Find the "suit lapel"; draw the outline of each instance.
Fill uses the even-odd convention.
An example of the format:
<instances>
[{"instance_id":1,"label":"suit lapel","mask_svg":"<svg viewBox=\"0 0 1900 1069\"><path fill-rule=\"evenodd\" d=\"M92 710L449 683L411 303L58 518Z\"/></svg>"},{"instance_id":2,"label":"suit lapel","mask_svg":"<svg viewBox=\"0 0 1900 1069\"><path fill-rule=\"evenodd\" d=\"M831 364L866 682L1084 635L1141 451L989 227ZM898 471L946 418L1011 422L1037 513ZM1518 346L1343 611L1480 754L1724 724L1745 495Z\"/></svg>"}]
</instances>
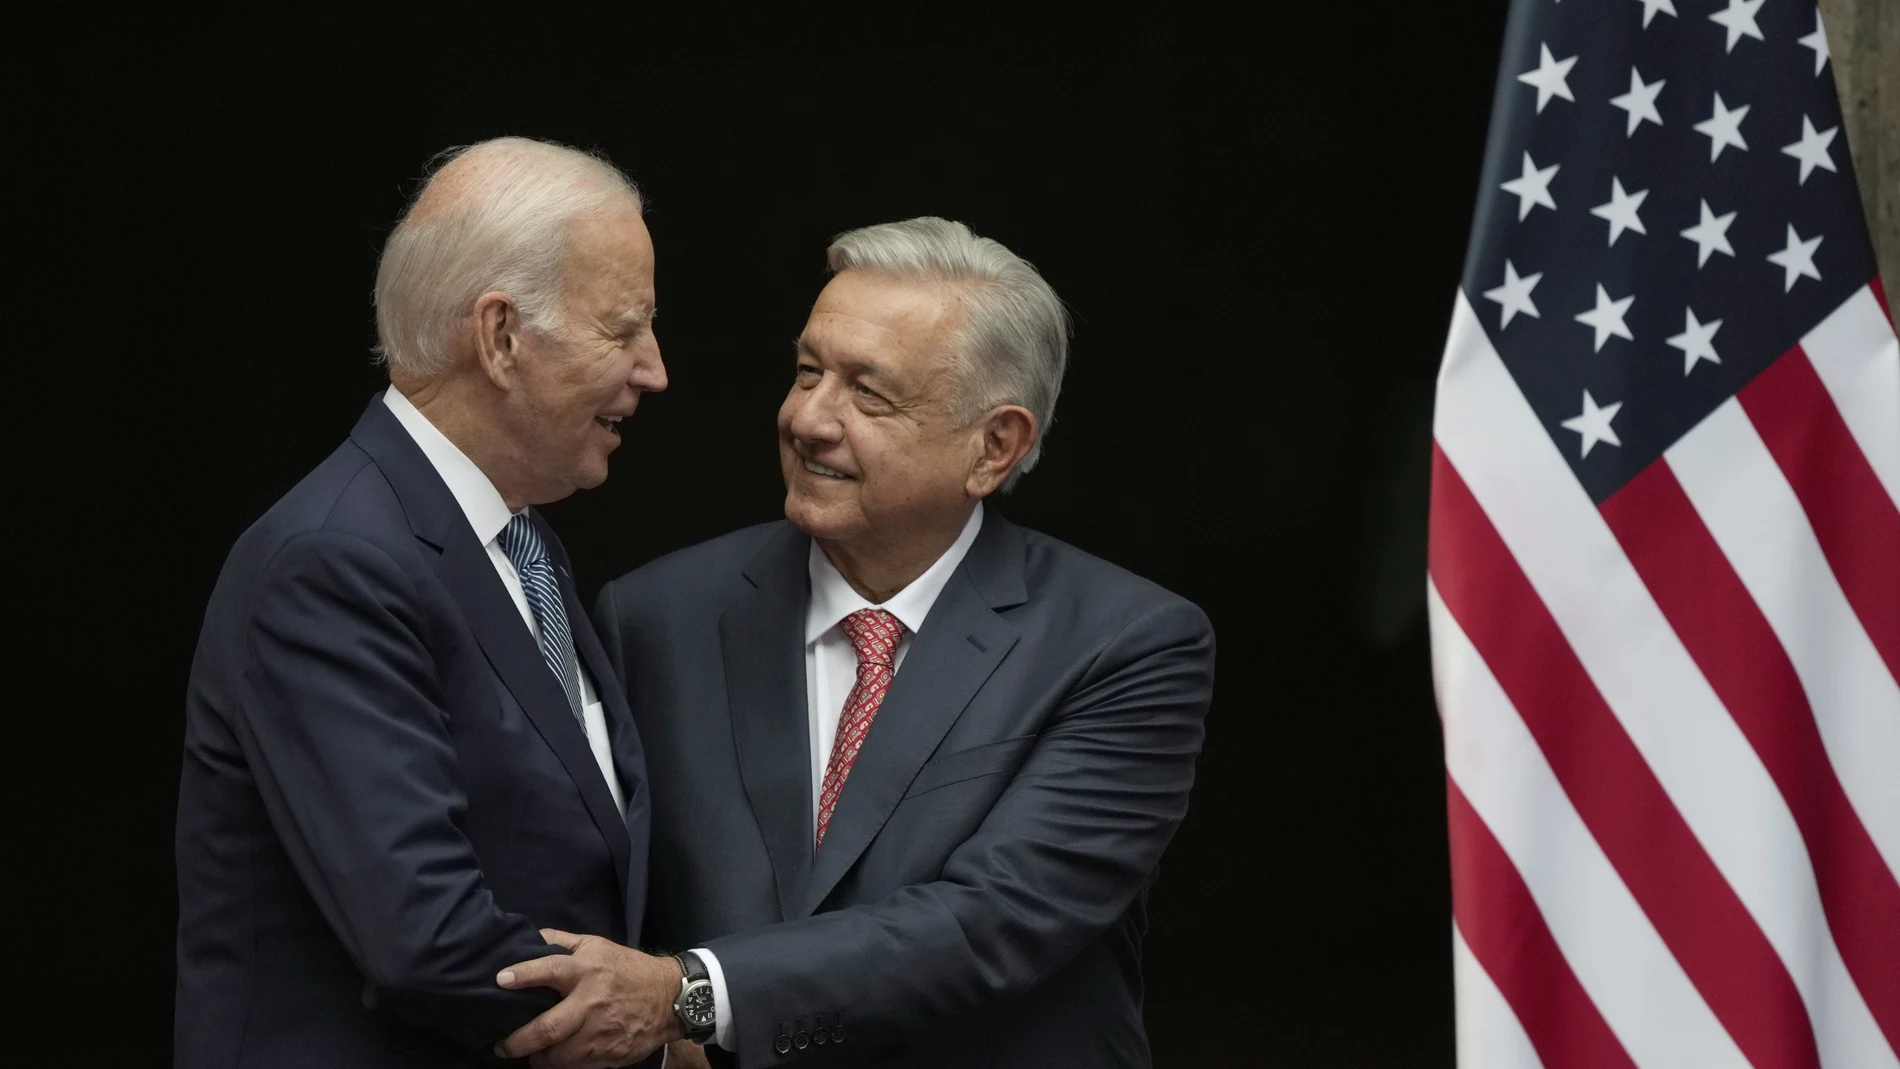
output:
<instances>
[{"instance_id":1,"label":"suit lapel","mask_svg":"<svg viewBox=\"0 0 1900 1069\"><path fill-rule=\"evenodd\" d=\"M534 516L538 529L554 561L578 659L592 681L609 727L610 747L614 764L631 807L634 794L644 781L644 758L623 687L591 623L591 617L581 605L564 547L537 509Z\"/></svg>"},{"instance_id":2,"label":"suit lapel","mask_svg":"<svg viewBox=\"0 0 1900 1069\"><path fill-rule=\"evenodd\" d=\"M593 682L598 697L603 705L614 764L631 807L633 795L644 781L644 763L642 749L634 729L625 691L591 625L590 618L581 610L569 576L563 568L563 592L579 660Z\"/></svg>"},{"instance_id":3,"label":"suit lapel","mask_svg":"<svg viewBox=\"0 0 1900 1069\"><path fill-rule=\"evenodd\" d=\"M630 942L638 938L644 911L647 874L644 846L650 835L650 804L646 791L644 754L622 684L596 634L589 615L582 609L563 545L537 510L534 517L554 559L578 659L590 677L603 708L613 767L621 785L627 809L619 821L620 839L629 845L624 857L617 855L615 860L625 894L627 938ZM637 856L631 847L635 842L643 845Z\"/></svg>"},{"instance_id":4,"label":"suit lapel","mask_svg":"<svg viewBox=\"0 0 1900 1069\"><path fill-rule=\"evenodd\" d=\"M938 598L913 641L852 765L794 918L814 913L877 835L921 768L985 682L1018 641L1019 630L993 610L1024 601L1021 533L990 510L977 540Z\"/></svg>"},{"instance_id":5,"label":"suit lapel","mask_svg":"<svg viewBox=\"0 0 1900 1069\"><path fill-rule=\"evenodd\" d=\"M352 437L376 462L401 501L415 534L442 550L439 573L491 665L575 783L586 808L606 842L624 891L631 852L626 828L594 760L581 726L573 718L562 685L549 670L484 547L477 541L458 504L419 448L378 396L352 433ZM583 630L571 619L570 630Z\"/></svg>"},{"instance_id":6,"label":"suit lapel","mask_svg":"<svg viewBox=\"0 0 1900 1069\"><path fill-rule=\"evenodd\" d=\"M747 798L760 827L772 866L782 918L793 916L812 861L813 840L803 633L808 582L806 563L809 541L788 524L778 531L743 571L754 589L725 611L719 623L727 693L741 775Z\"/></svg>"}]
</instances>

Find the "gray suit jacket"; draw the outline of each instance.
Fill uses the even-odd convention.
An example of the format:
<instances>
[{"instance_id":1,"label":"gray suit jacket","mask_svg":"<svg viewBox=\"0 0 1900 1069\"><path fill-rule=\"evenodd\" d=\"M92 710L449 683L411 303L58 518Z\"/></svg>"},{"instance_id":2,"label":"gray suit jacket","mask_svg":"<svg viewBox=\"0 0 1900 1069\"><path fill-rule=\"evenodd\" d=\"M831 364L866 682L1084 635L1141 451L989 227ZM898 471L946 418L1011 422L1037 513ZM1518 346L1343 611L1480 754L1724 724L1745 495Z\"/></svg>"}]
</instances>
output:
<instances>
[{"instance_id":1,"label":"gray suit jacket","mask_svg":"<svg viewBox=\"0 0 1900 1069\"><path fill-rule=\"evenodd\" d=\"M803 648L809 540L783 521L739 531L654 561L607 586L596 618L646 746L653 811L646 944L675 949L708 946L725 970L738 1064L749 1069L786 1063L1035 1068L1149 1065L1141 1012L1146 889L1186 808L1213 680L1212 626L1195 605L1123 570L989 512L978 538L920 628L855 762L822 848L814 851Z\"/></svg>"}]
</instances>

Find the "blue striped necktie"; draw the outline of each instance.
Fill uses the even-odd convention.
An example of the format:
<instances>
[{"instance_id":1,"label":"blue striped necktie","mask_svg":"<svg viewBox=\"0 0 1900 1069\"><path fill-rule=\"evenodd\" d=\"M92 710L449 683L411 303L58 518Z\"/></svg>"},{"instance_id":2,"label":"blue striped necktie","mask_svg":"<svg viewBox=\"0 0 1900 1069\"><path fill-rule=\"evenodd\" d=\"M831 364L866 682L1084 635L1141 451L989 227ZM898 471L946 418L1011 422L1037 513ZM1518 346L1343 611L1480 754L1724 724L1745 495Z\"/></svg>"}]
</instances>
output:
<instances>
[{"instance_id":1,"label":"blue striped necktie","mask_svg":"<svg viewBox=\"0 0 1900 1069\"><path fill-rule=\"evenodd\" d=\"M514 516L498 536L498 542L517 572L524 594L539 630L539 644L544 661L563 686L571 712L585 729L578 679L576 654L562 596L551 561L542 541L526 513Z\"/></svg>"}]
</instances>

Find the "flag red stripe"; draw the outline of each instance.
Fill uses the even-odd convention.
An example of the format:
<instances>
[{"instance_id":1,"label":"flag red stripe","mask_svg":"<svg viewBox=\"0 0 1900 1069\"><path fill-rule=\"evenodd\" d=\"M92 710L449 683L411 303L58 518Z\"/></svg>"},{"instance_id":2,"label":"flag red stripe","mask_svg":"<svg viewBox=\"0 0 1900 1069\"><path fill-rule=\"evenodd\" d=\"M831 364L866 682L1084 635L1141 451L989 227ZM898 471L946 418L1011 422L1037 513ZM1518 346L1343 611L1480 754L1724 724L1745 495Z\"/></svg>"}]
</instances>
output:
<instances>
[{"instance_id":1,"label":"flag red stripe","mask_svg":"<svg viewBox=\"0 0 1900 1069\"><path fill-rule=\"evenodd\" d=\"M1660 462L1645 469L1601 506L1601 513L1671 626L1763 762L1789 808L1807 848L1830 929L1847 968L1889 1044L1900 1052L1900 890L1834 771L1795 668L1764 615L1700 518L1669 465Z\"/></svg>"},{"instance_id":2,"label":"flag red stripe","mask_svg":"<svg viewBox=\"0 0 1900 1069\"><path fill-rule=\"evenodd\" d=\"M1429 570L1442 599L1520 715L1586 826L1705 1002L1755 1069L1819 1069L1814 1033L1796 986L1766 937L1694 835L1576 657L1557 624L1459 474L1435 444Z\"/></svg>"},{"instance_id":3,"label":"flag red stripe","mask_svg":"<svg viewBox=\"0 0 1900 1069\"><path fill-rule=\"evenodd\" d=\"M1467 946L1506 1000L1546 1069L1637 1069L1632 1060L1570 968L1522 878L1494 835L1448 774L1447 788L1453 879L1454 916Z\"/></svg>"},{"instance_id":4,"label":"flag red stripe","mask_svg":"<svg viewBox=\"0 0 1900 1069\"><path fill-rule=\"evenodd\" d=\"M1894 679L1900 680L1900 510L1887 495L1804 351L1798 347L1785 354L1739 393L1739 401L1798 498L1835 577Z\"/></svg>"},{"instance_id":5,"label":"flag red stripe","mask_svg":"<svg viewBox=\"0 0 1900 1069\"><path fill-rule=\"evenodd\" d=\"M1870 283L1871 290L1883 312L1891 322L1892 314L1884 288L1883 281L1877 273Z\"/></svg>"}]
</instances>

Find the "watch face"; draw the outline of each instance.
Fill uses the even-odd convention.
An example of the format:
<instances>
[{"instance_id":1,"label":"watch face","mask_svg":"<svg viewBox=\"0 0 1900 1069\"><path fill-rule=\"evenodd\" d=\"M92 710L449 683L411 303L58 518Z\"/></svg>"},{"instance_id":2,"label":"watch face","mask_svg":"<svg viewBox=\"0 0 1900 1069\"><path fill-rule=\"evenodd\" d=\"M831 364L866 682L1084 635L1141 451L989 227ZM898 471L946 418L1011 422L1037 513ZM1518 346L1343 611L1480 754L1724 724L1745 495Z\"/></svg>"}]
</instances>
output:
<instances>
[{"instance_id":1,"label":"watch face","mask_svg":"<svg viewBox=\"0 0 1900 1069\"><path fill-rule=\"evenodd\" d=\"M680 1007L682 1015L695 1027L705 1027L714 1025L716 1021L713 991L710 983L704 981L691 985L682 997Z\"/></svg>"}]
</instances>

